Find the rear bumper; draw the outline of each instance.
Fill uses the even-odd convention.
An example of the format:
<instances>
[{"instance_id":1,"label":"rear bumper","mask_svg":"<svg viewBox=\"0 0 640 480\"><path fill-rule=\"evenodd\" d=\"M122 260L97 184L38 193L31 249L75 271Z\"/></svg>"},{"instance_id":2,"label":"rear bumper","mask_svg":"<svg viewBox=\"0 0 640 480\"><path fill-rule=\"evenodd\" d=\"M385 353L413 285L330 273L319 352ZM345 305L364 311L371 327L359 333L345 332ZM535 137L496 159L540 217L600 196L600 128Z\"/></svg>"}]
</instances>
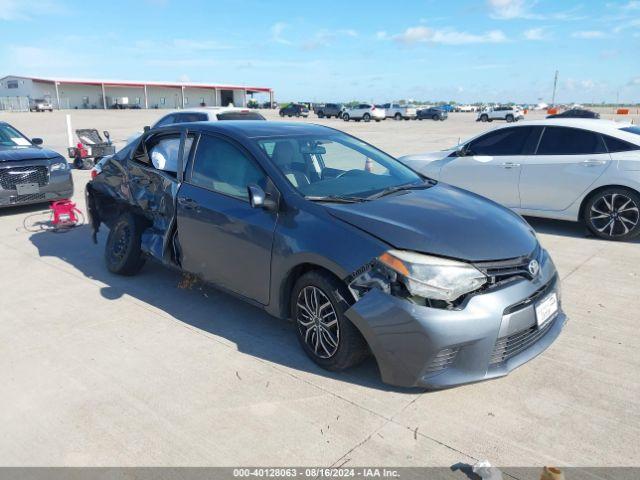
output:
<instances>
[{"instance_id":1,"label":"rear bumper","mask_svg":"<svg viewBox=\"0 0 640 480\"><path fill-rule=\"evenodd\" d=\"M72 177L70 172L56 173L51 175L49 181L46 185L39 187L39 192L26 195L19 195L17 190L7 190L0 188L0 207L6 207L41 203L71 198L74 191L74 187Z\"/></svg>"},{"instance_id":2,"label":"rear bumper","mask_svg":"<svg viewBox=\"0 0 640 480\"><path fill-rule=\"evenodd\" d=\"M559 335L566 321L560 305L556 316L538 328L535 313L535 302L552 293L559 295L558 279L552 262L548 258L537 281L517 280L499 289L471 297L462 310L448 310L422 307L378 290L370 290L344 314L360 329L377 361L383 382L397 386L408 387L443 388L501 377L543 352ZM524 305L506 314L507 309L515 305Z\"/></svg>"}]
</instances>

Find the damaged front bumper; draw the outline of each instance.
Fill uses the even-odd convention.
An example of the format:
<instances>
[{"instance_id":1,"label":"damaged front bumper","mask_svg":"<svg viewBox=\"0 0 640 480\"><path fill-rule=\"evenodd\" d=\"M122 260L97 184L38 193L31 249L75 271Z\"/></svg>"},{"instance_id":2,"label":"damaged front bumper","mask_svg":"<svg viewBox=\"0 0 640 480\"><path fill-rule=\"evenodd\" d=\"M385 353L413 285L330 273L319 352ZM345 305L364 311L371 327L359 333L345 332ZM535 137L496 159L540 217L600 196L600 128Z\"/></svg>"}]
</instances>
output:
<instances>
[{"instance_id":1,"label":"damaged front bumper","mask_svg":"<svg viewBox=\"0 0 640 480\"><path fill-rule=\"evenodd\" d=\"M533 281L523 278L470 297L463 308L451 310L421 306L377 289L371 289L346 311L345 315L360 329L377 361L383 382L391 385L407 387L443 388L505 376L511 371L544 351L558 336L567 319L561 309L558 277L552 262L548 260L542 267L539 276ZM535 308L536 303L554 293L558 296L558 312L539 328Z\"/></svg>"}]
</instances>

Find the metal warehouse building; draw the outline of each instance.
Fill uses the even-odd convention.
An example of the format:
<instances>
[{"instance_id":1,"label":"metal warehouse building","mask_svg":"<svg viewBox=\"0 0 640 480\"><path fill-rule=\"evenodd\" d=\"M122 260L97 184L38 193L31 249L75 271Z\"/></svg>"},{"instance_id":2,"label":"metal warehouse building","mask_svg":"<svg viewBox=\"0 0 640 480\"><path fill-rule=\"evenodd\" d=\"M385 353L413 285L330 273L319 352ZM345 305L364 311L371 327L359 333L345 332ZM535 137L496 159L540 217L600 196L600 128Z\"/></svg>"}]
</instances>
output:
<instances>
[{"instance_id":1,"label":"metal warehouse building","mask_svg":"<svg viewBox=\"0 0 640 480\"><path fill-rule=\"evenodd\" d=\"M28 110L30 101L38 99L46 99L57 109L101 109L122 107L172 109L202 106L226 106L231 103L236 106L247 106L247 97L257 93L266 94L273 103L273 89L266 87L256 87L185 82L149 82L28 77L24 76L7 76L0 79L0 110Z\"/></svg>"}]
</instances>

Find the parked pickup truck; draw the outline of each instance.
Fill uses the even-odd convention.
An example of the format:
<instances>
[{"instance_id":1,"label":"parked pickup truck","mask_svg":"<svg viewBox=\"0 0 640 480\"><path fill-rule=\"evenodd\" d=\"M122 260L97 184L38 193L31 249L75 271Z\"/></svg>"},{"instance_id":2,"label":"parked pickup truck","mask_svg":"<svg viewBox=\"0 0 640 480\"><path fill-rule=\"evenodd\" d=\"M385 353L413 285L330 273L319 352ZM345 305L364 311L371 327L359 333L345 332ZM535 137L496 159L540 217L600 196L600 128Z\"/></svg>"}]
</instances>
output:
<instances>
[{"instance_id":1,"label":"parked pickup truck","mask_svg":"<svg viewBox=\"0 0 640 480\"><path fill-rule=\"evenodd\" d=\"M385 109L386 114L386 118L394 118L395 120L399 120L403 119L407 120L412 119L416 119L417 115L417 109L414 107L402 105L395 103L387 103L380 106L380 107Z\"/></svg>"}]
</instances>

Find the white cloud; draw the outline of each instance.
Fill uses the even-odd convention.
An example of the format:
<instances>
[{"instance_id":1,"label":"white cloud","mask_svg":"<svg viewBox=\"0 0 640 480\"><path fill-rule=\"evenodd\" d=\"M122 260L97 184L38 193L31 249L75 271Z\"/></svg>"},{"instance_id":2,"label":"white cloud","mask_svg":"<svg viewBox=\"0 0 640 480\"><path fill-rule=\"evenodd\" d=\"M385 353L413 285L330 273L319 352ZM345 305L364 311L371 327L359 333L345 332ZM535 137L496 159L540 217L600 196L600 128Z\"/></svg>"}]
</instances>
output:
<instances>
[{"instance_id":1,"label":"white cloud","mask_svg":"<svg viewBox=\"0 0 640 480\"><path fill-rule=\"evenodd\" d=\"M395 35L392 37L396 42L407 44L426 43L430 43L452 45L457 45L479 43L498 43L505 42L507 39L503 32L499 30L493 30L480 34L474 34L466 32L461 32L451 29L432 29L424 26L408 27L403 33Z\"/></svg>"},{"instance_id":2,"label":"white cloud","mask_svg":"<svg viewBox=\"0 0 640 480\"><path fill-rule=\"evenodd\" d=\"M541 27L542 28L533 28L523 31L523 35L525 39L535 41L539 41L546 40L550 38L550 36L546 29Z\"/></svg>"},{"instance_id":3,"label":"white cloud","mask_svg":"<svg viewBox=\"0 0 640 480\"><path fill-rule=\"evenodd\" d=\"M277 43L288 45L292 43L284 38L283 35L284 31L288 28L288 24L284 22L278 22L271 26L270 30L271 34L271 40Z\"/></svg>"},{"instance_id":4,"label":"white cloud","mask_svg":"<svg viewBox=\"0 0 640 480\"><path fill-rule=\"evenodd\" d=\"M0 0L0 21L22 21L29 20L35 16L47 15L61 10L58 6L49 0L44 0L40 1L35 5L24 0Z\"/></svg>"},{"instance_id":5,"label":"white cloud","mask_svg":"<svg viewBox=\"0 0 640 480\"><path fill-rule=\"evenodd\" d=\"M604 32L597 30L588 30L586 31L578 31L574 32L571 36L575 38L584 39L596 39L603 38L606 36Z\"/></svg>"},{"instance_id":6,"label":"white cloud","mask_svg":"<svg viewBox=\"0 0 640 480\"><path fill-rule=\"evenodd\" d=\"M506 19L504 20L519 18L531 18L530 6L526 0L488 0L489 6L492 12L491 17L499 19Z\"/></svg>"},{"instance_id":7,"label":"white cloud","mask_svg":"<svg viewBox=\"0 0 640 480\"><path fill-rule=\"evenodd\" d=\"M630 86L640 86L640 76L638 76L630 79L627 85Z\"/></svg>"}]
</instances>

